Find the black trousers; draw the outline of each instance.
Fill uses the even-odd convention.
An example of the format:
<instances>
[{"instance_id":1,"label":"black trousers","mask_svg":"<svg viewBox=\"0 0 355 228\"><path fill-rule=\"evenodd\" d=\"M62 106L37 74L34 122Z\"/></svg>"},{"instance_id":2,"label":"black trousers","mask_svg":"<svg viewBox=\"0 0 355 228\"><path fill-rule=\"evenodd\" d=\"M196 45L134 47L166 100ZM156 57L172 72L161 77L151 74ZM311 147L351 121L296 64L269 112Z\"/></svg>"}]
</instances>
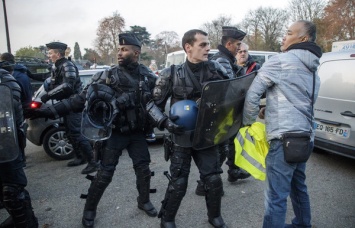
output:
<instances>
[{"instance_id":1,"label":"black trousers","mask_svg":"<svg viewBox=\"0 0 355 228\"><path fill-rule=\"evenodd\" d=\"M116 153L116 156L111 156L101 155L107 157L111 157L114 159L105 159L101 161L101 169L108 171L114 171L123 150L127 149L129 155L132 160L134 168L141 166L149 165L151 161L150 158L150 154L148 149L148 145L145 138L145 133L141 132L127 133L121 133L120 131L113 129L111 137L104 143L104 148L101 153Z\"/></svg>"},{"instance_id":2,"label":"black trousers","mask_svg":"<svg viewBox=\"0 0 355 228\"><path fill-rule=\"evenodd\" d=\"M66 129L66 133L70 143L72 144L77 158L81 158L83 157L89 161L93 158L93 150L89 140L82 135L81 132L81 123L82 115L81 113L77 113L71 112L71 113L64 117L64 124Z\"/></svg>"}]
</instances>

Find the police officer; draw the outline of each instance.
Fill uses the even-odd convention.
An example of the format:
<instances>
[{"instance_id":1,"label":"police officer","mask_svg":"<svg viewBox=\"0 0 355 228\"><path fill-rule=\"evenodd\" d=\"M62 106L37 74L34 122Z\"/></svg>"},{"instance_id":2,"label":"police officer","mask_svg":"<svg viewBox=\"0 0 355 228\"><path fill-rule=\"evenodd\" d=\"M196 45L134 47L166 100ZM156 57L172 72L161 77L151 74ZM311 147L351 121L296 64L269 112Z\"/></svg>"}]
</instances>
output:
<instances>
[{"instance_id":1,"label":"police officer","mask_svg":"<svg viewBox=\"0 0 355 228\"><path fill-rule=\"evenodd\" d=\"M247 34L240 30L235 27L227 26L222 26L222 36L221 43L218 47L218 52L212 56L211 60L215 60L218 62L226 69L228 73L230 78L235 78L242 75L242 67L236 66L236 60L235 56L240 48L241 42ZM221 145L219 150L221 159L220 164L222 165L225 159L227 158L228 172L228 182L235 182L239 179L244 179L250 177L250 174L240 168L234 164L235 155L234 140L233 136L229 141ZM202 181L198 181L198 185L195 192L198 195L204 195L203 186Z\"/></svg>"},{"instance_id":2,"label":"police officer","mask_svg":"<svg viewBox=\"0 0 355 228\"><path fill-rule=\"evenodd\" d=\"M156 77L145 65L137 63L141 52L141 43L132 32L119 34L118 61L118 65L111 68L108 72L107 79L103 82L106 84L93 84L89 86L87 94L87 106L84 112L87 117L91 119L101 119L97 117L103 117L111 123L106 125L114 126L111 136L103 143L103 147L101 152L100 169L93 180L89 188L82 219L82 224L86 227L93 227L98 204L105 190L112 180L115 169L123 150L126 148L132 160L136 176L136 185L138 192L138 208L144 211L148 216L155 217L158 213L149 198L151 173L149 166L151 161L147 143L145 137L145 130L147 125L145 108L146 102L151 99L151 92L154 87ZM110 115L113 113L102 114L102 99L107 103L114 104L117 115Z\"/></svg>"},{"instance_id":3,"label":"police officer","mask_svg":"<svg viewBox=\"0 0 355 228\"><path fill-rule=\"evenodd\" d=\"M4 162L0 161L0 200L10 215L10 217L3 222L0 227L38 227L38 223L33 211L32 208L30 196L28 192L25 188L27 184L27 179L23 167L23 152L25 145L26 138L25 137L23 127L23 113L21 101L21 88L13 76L10 75L8 71L4 70L5 66L9 66L9 62L3 61L0 64L0 84L5 85L11 89L12 93L12 97L4 99L3 103L13 104L13 107L8 108L14 112L14 117L17 139L19 146L18 153L13 160L9 161L5 160ZM0 154L9 151L12 146L11 142L7 141L5 135L6 131L4 126L1 126L0 139L0 146L1 144ZM0 110L3 113L0 118L4 118L4 114L10 112L7 110ZM12 102L8 102L8 99L12 99Z\"/></svg>"},{"instance_id":4,"label":"police officer","mask_svg":"<svg viewBox=\"0 0 355 228\"><path fill-rule=\"evenodd\" d=\"M81 89L81 83L77 68L76 67L73 62L65 58L65 52L67 45L60 42L54 42L46 44L48 50L48 56L53 63L51 74L51 77L47 78L44 83L44 87L47 92L41 99L44 103L51 99L62 100L70 97L71 95L79 93ZM93 157L92 148L90 142L80 134L81 113L70 112L69 114L64 117L64 122L66 129L66 133L70 143L72 144L75 152L76 158L68 163L68 166L76 166L88 162L87 167L82 170L83 175L89 173L96 171L98 166Z\"/></svg>"},{"instance_id":5,"label":"police officer","mask_svg":"<svg viewBox=\"0 0 355 228\"><path fill-rule=\"evenodd\" d=\"M195 162L200 172L200 177L204 184L206 202L208 214L208 220L211 225L215 227L227 227L225 224L221 215L221 206L222 184L221 176L222 170L219 164L219 159L218 146L210 147L206 149L196 150L192 148L191 126L185 126L181 125L188 119L173 112L172 111L174 105L181 104L188 110L196 110L187 103L198 101L201 96L201 88L203 83L216 80L228 79L227 71L218 63L214 61L208 61L208 53L210 49L210 45L207 33L196 28L185 33L182 39L182 45L184 50L187 54L187 58L185 63L167 68L162 71L154 89L153 96L153 100L148 103L147 108L150 116L160 129L166 128L171 134L173 143L170 158L171 162L170 169L171 176L168 187L159 215L161 218L161 227L168 228L172 228L176 227L175 218L181 202L186 193L192 158ZM167 117L162 111L169 96L171 96L172 107L170 111L173 116ZM180 125L176 123L181 119Z\"/></svg>"}]
</instances>

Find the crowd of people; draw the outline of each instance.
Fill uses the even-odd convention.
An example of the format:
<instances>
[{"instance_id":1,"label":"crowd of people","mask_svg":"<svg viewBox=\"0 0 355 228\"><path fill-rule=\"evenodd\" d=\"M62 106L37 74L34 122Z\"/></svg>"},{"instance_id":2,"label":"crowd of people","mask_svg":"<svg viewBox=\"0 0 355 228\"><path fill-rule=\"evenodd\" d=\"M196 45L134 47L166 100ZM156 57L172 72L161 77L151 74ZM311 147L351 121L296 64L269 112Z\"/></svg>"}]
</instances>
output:
<instances>
[{"instance_id":1,"label":"crowd of people","mask_svg":"<svg viewBox=\"0 0 355 228\"><path fill-rule=\"evenodd\" d=\"M13 149L12 155L0 148L0 201L9 213L9 218L2 222L1 227L38 227L38 222L32 207L30 195L26 190L27 180L24 170L25 154L25 130L24 113L26 118L54 118L64 117L67 135L75 150L76 158L67 165L74 166L89 163L82 173L87 174L97 171L96 175L92 177L82 215L82 225L87 228L94 227L99 202L111 181L123 150L126 149L132 161L136 177L137 199L137 207L151 217L159 217L161 228L173 228L183 225L175 222L180 205L187 191L191 163L192 159L197 166L200 176L195 193L205 197L208 221L212 227L221 228L228 227L222 215L223 182L221 177L223 164L227 159L229 183L247 178L251 175L235 165L235 150L233 141L237 132L230 138L221 143L201 149L194 147L193 140L196 129L196 121L191 121L197 114L201 100L203 85L209 82L236 79L257 70L257 74L246 95L243 112L243 126L252 125L258 117L265 120L270 149L266 157L266 177L264 228L293 227L311 227L310 203L305 182L306 161L298 162L285 161L283 142L283 135L288 132L310 132L310 147L313 147L314 134L313 125L313 104L317 96L320 84L316 71L322 52L315 42L316 28L314 24L308 21L301 20L293 23L288 29L281 43L281 54L275 56L261 66L248 55L248 45L242 41L247 34L235 27L227 26L222 27L222 38L216 54L208 59L210 48L208 34L202 30L194 29L187 31L182 38L182 47L188 56L182 65L173 65L161 71L158 77L147 67L139 63L142 44L133 33L121 33L118 37L119 42L117 58L118 64L105 71L96 73L86 87L82 89L76 66L64 56L67 45L60 42L47 43L48 56L54 64L49 75L43 76L46 95L41 98L43 102L53 99L58 100L54 105L36 110L29 110L29 94L31 90L26 70L16 64L12 55L8 53L1 54L0 71L0 84L10 88L13 102L9 102L5 108L14 115L14 135L19 145ZM159 211L150 201L150 182L152 173L149 167L151 161L146 136L152 133L154 127L168 130L169 135L166 139L165 158L170 161L170 173L166 174L169 180L167 189ZM290 225L285 223L287 196L290 196L295 215ZM168 98L171 98L170 115L163 112ZM260 99L266 95L266 107L259 109ZM98 153L95 157L89 140L96 140L95 149ZM1 147L8 151L4 142L0 137Z\"/></svg>"}]
</instances>

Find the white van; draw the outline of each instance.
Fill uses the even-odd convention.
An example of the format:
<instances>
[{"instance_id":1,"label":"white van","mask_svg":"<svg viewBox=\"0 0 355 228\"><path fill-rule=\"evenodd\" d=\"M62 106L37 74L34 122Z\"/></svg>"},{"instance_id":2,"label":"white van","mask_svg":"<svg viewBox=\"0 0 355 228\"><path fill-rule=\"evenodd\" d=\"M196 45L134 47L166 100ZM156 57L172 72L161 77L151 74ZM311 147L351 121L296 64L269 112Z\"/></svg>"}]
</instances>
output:
<instances>
[{"instance_id":1,"label":"white van","mask_svg":"<svg viewBox=\"0 0 355 228\"><path fill-rule=\"evenodd\" d=\"M187 56L183 49L179 51L172 52L167 55L165 67L169 67L174 64L174 65L178 65L183 63L184 62L185 62ZM272 56L279 53L275 52L257 51L254 51L250 50L249 53L253 58L255 61L261 65L266 61ZM209 58L213 56L214 54L218 52L218 49L211 49L209 53Z\"/></svg>"},{"instance_id":2,"label":"white van","mask_svg":"<svg viewBox=\"0 0 355 228\"><path fill-rule=\"evenodd\" d=\"M317 124L315 142L315 147L317 147L327 151L355 159L355 49L350 50L324 53L320 60L320 65L318 69L318 73L321 81L320 91L316 102L314 108L315 119Z\"/></svg>"}]
</instances>

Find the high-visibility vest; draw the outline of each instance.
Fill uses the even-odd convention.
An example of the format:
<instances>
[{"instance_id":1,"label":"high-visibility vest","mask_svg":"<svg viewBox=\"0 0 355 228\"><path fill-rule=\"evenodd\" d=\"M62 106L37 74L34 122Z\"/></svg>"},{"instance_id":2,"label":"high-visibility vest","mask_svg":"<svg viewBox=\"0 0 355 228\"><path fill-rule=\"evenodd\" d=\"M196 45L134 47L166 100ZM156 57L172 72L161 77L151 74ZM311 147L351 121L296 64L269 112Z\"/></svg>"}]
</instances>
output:
<instances>
[{"instance_id":1,"label":"high-visibility vest","mask_svg":"<svg viewBox=\"0 0 355 228\"><path fill-rule=\"evenodd\" d=\"M258 122L254 122L251 126L247 126L240 129L234 141L236 153L235 158L235 165L245 170L249 173L256 179L265 180L266 176L265 171L266 168L265 163L265 159L269 149L269 145L267 141L266 136L265 124Z\"/></svg>"}]
</instances>

